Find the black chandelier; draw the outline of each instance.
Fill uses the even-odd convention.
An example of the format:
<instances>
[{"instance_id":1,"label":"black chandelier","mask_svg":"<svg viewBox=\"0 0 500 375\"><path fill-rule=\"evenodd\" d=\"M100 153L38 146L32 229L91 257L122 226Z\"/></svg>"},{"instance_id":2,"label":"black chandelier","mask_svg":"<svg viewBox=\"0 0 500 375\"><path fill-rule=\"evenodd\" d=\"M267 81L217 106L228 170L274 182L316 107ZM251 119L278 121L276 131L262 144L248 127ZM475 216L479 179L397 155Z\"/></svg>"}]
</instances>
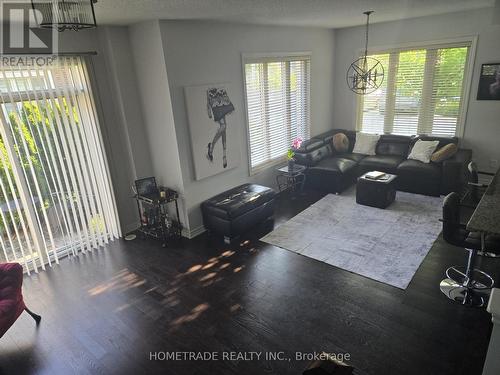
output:
<instances>
[{"instance_id":1,"label":"black chandelier","mask_svg":"<svg viewBox=\"0 0 500 375\"><path fill-rule=\"evenodd\" d=\"M348 87L357 94L363 95L371 93L378 89L383 82L384 78L384 69L380 61L372 57L367 56L368 50L368 40L369 18L373 11L367 11L363 13L367 16L365 38L365 48L363 56L352 63L349 68L346 76Z\"/></svg>"},{"instance_id":2,"label":"black chandelier","mask_svg":"<svg viewBox=\"0 0 500 375\"><path fill-rule=\"evenodd\" d=\"M40 28L54 28L61 32L67 30L72 30L77 31L83 29L88 29L97 27L94 9L94 4L98 0L31 0L32 7L34 11L36 22Z\"/></svg>"}]
</instances>

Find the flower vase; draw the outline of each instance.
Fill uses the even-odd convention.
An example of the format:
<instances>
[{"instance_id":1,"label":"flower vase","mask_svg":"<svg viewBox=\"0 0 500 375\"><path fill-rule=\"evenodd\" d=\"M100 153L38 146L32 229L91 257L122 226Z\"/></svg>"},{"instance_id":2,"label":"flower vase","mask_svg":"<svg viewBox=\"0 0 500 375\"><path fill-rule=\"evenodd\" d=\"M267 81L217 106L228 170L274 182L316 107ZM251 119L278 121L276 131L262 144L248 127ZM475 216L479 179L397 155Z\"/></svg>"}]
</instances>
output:
<instances>
[{"instance_id":1,"label":"flower vase","mask_svg":"<svg viewBox=\"0 0 500 375\"><path fill-rule=\"evenodd\" d=\"M295 164L295 160L293 159L289 159L288 162L288 171L289 173L293 173Z\"/></svg>"}]
</instances>

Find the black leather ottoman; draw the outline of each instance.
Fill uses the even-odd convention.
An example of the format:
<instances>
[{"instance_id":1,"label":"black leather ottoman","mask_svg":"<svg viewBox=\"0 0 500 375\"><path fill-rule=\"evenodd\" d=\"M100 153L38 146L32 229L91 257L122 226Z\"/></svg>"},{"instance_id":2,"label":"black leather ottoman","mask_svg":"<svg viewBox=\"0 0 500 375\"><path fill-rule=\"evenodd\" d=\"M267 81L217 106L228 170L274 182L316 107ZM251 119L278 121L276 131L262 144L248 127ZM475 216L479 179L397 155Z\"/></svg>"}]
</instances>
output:
<instances>
[{"instance_id":1,"label":"black leather ottoman","mask_svg":"<svg viewBox=\"0 0 500 375\"><path fill-rule=\"evenodd\" d=\"M397 175L386 174L386 178L376 180L365 178L366 174L358 178L356 189L356 202L360 204L384 209L394 202L396 194L396 183Z\"/></svg>"},{"instance_id":2,"label":"black leather ottoman","mask_svg":"<svg viewBox=\"0 0 500 375\"><path fill-rule=\"evenodd\" d=\"M244 184L217 195L205 201L201 205L205 229L224 236L225 242L230 242L233 238L238 236L247 231L252 227L273 217L274 213L274 205L275 191L267 187L255 184Z\"/></svg>"}]
</instances>

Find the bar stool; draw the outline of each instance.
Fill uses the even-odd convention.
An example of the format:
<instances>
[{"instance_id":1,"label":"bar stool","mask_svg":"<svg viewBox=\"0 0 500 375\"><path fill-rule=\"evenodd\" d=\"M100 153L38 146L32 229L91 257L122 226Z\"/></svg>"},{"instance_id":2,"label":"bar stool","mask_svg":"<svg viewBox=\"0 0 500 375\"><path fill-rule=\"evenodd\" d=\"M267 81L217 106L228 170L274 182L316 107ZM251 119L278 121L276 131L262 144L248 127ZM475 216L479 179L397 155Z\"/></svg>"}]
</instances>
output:
<instances>
[{"instance_id":1,"label":"bar stool","mask_svg":"<svg viewBox=\"0 0 500 375\"><path fill-rule=\"evenodd\" d=\"M479 171L475 162L471 161L468 165L469 176L469 180L467 184L468 186L468 191L465 198L469 197L474 205L478 204L482 196L489 185L489 184L480 183L480 175L492 177L494 176L494 173L485 172Z\"/></svg>"},{"instance_id":2,"label":"bar stool","mask_svg":"<svg viewBox=\"0 0 500 375\"><path fill-rule=\"evenodd\" d=\"M460 223L460 196L456 193L451 193L444 198L443 209L443 237L445 241L453 245L466 249L469 253L466 267L455 266L449 267L446 271L446 279L442 280L440 284L441 291L449 298L464 305L481 307L486 305L488 300L490 289L494 286L494 281L492 277L486 273L474 267L477 255L481 248L481 243L480 236L476 233L472 233L466 230L465 225ZM500 242L497 242L495 237L486 238L486 248L489 252L495 249L500 249Z\"/></svg>"}]
</instances>

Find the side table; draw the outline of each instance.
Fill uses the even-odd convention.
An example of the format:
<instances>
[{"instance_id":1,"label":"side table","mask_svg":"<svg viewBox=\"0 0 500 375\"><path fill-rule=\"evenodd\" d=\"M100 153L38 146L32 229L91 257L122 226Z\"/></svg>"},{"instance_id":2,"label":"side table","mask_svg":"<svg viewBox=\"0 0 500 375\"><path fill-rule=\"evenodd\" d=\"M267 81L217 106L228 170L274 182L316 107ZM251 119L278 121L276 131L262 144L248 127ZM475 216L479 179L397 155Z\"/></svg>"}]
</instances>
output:
<instances>
[{"instance_id":1,"label":"side table","mask_svg":"<svg viewBox=\"0 0 500 375\"><path fill-rule=\"evenodd\" d=\"M292 171L289 170L288 165L277 169L279 174L276 176L276 180L279 192L290 191L291 193L302 192L305 184L306 178L305 171L306 167L302 165L295 165Z\"/></svg>"}]
</instances>

